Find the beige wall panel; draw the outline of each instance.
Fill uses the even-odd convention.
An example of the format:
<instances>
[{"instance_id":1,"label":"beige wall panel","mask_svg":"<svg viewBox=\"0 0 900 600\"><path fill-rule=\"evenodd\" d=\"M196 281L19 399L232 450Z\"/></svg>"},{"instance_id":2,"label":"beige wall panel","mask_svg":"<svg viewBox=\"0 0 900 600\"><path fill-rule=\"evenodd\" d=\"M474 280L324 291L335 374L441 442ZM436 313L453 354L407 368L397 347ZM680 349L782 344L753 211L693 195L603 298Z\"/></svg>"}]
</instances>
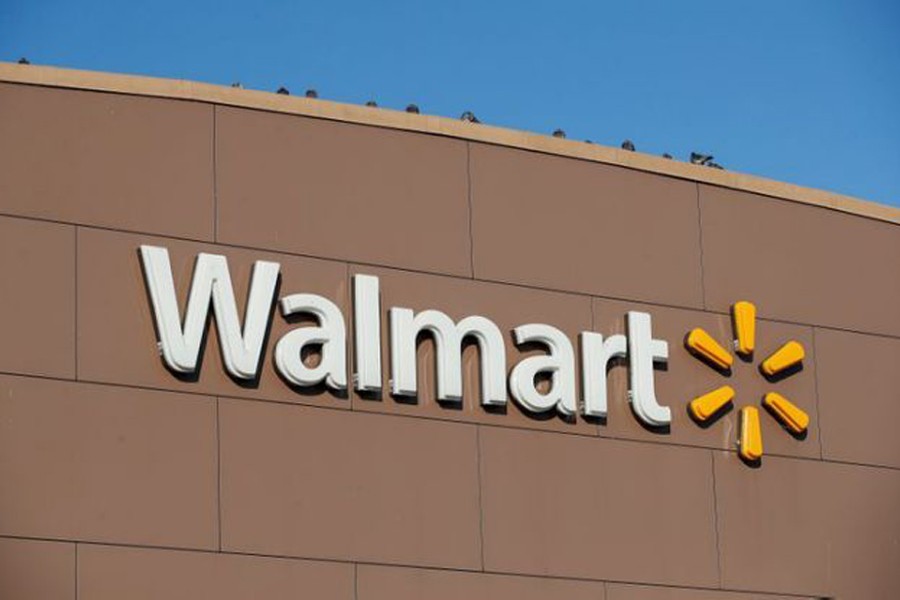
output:
<instances>
[{"instance_id":1,"label":"beige wall panel","mask_svg":"<svg viewBox=\"0 0 900 600\"><path fill-rule=\"evenodd\" d=\"M845 598L887 599L900 597L900 547L897 543L900 519L896 509L900 502L900 471L774 457L764 458L761 469L749 469L732 453L717 452L715 457L722 577L724 587Z\"/></svg>"},{"instance_id":2,"label":"beige wall panel","mask_svg":"<svg viewBox=\"0 0 900 600\"><path fill-rule=\"evenodd\" d=\"M498 428L481 427L480 436L485 569L539 575L651 582L675 585L713 586L718 584L711 456L707 451Z\"/></svg>"},{"instance_id":3,"label":"beige wall panel","mask_svg":"<svg viewBox=\"0 0 900 600\"><path fill-rule=\"evenodd\" d=\"M607 587L607 600L805 600L801 597L776 595L757 593L746 593L715 590L704 590L680 588L609 583Z\"/></svg>"},{"instance_id":4,"label":"beige wall panel","mask_svg":"<svg viewBox=\"0 0 900 600\"><path fill-rule=\"evenodd\" d=\"M900 597L900 511L900 471L857 466L825 464L823 468L834 473L832 481L828 481L823 489L817 490L819 501L825 503L831 512L828 526L829 536L831 595L837 598L862 598L874 600L892 600Z\"/></svg>"},{"instance_id":5,"label":"beige wall panel","mask_svg":"<svg viewBox=\"0 0 900 600\"><path fill-rule=\"evenodd\" d=\"M900 234L900 226L864 218L849 216L825 209L798 205L760 196L700 185L703 238L703 265L707 308L725 311L734 300L756 298L762 317L900 336Z\"/></svg>"},{"instance_id":6,"label":"beige wall panel","mask_svg":"<svg viewBox=\"0 0 900 600\"><path fill-rule=\"evenodd\" d=\"M475 426L234 400L220 401L222 484L222 535L224 549L264 554L474 569L480 567L478 487Z\"/></svg>"},{"instance_id":7,"label":"beige wall panel","mask_svg":"<svg viewBox=\"0 0 900 600\"><path fill-rule=\"evenodd\" d=\"M216 434L215 405L211 398L114 387L5 376L0 377L0 482L0 534L181 547L208 548L216 546Z\"/></svg>"},{"instance_id":8,"label":"beige wall panel","mask_svg":"<svg viewBox=\"0 0 900 600\"><path fill-rule=\"evenodd\" d=\"M222 242L325 257L469 276L471 269L469 234L465 143L458 141L293 116L228 108L216 108L218 239Z\"/></svg>"},{"instance_id":9,"label":"beige wall panel","mask_svg":"<svg viewBox=\"0 0 900 600\"><path fill-rule=\"evenodd\" d=\"M75 544L17 539L0 539L0 598L12 600L76 600L75 582Z\"/></svg>"},{"instance_id":10,"label":"beige wall panel","mask_svg":"<svg viewBox=\"0 0 900 600\"><path fill-rule=\"evenodd\" d=\"M819 369L818 379L824 455L826 459L882 465L900 468L900 437L897 433L897 424L900 420L900 339L858 334L816 328L815 338Z\"/></svg>"},{"instance_id":11,"label":"beige wall panel","mask_svg":"<svg viewBox=\"0 0 900 600\"><path fill-rule=\"evenodd\" d=\"M210 553L97 546L79 546L78 600L196 600L200 599L239 600L254 598L270 600L284 600L302 598L317 598L343 600L353 600L353 565L347 564L229 555Z\"/></svg>"},{"instance_id":12,"label":"beige wall panel","mask_svg":"<svg viewBox=\"0 0 900 600\"><path fill-rule=\"evenodd\" d=\"M348 301L346 266L339 263L129 234L83 229L79 231L79 375L82 379L213 394L270 399L335 407L349 408L349 400L320 388L293 389L274 371L274 346L284 333L298 326L282 317L279 309L273 308L269 336L262 353L260 374L257 381L237 383L225 370L214 322L210 324L208 338L196 381L179 379L165 365L157 349L152 310L143 277L138 248L142 243L168 247L182 320L195 261L198 252L222 254L228 258L238 309L243 317L253 265L256 260L276 261L281 264L281 284L277 297L299 292L318 293L333 301L347 314Z\"/></svg>"},{"instance_id":13,"label":"beige wall panel","mask_svg":"<svg viewBox=\"0 0 900 600\"><path fill-rule=\"evenodd\" d=\"M740 407L748 405L759 406L765 453L819 458L818 419L816 404L816 370L812 328L776 322L757 320L756 349L751 359L745 360L731 350L734 337L730 316L705 312L652 306L599 299L594 299L593 309L595 329L605 335L626 332L626 312L633 310L648 312L652 317L654 337L669 342L669 359L665 366L657 367L655 379L658 402L671 408L673 420L669 431L650 431L634 417L627 398L628 382L628 362L621 362L611 368L608 375L609 413L606 423L600 426L600 436L733 449L737 438ZM690 353L684 345L685 336L695 327L702 327L735 357L734 366L726 373L716 370ZM730 411L702 427L694 422L688 412L688 404L693 398L724 385L732 386L736 394ZM810 425L805 436L795 437L762 407L762 398L769 390L782 394L810 416ZM767 379L758 369L762 361L788 340L796 340L804 346L806 353L801 370L780 379Z\"/></svg>"},{"instance_id":14,"label":"beige wall panel","mask_svg":"<svg viewBox=\"0 0 900 600\"><path fill-rule=\"evenodd\" d=\"M452 571L385 567L361 564L358 568L357 600L481 600L604 600L604 582L577 581L539 577L527 577Z\"/></svg>"},{"instance_id":15,"label":"beige wall panel","mask_svg":"<svg viewBox=\"0 0 900 600\"><path fill-rule=\"evenodd\" d=\"M740 461L735 453L715 453L717 504L717 516L719 523L722 584L730 588L778 591L799 594L824 594L828 591L827 552L829 511L822 496L828 477L824 466L819 462L764 457L760 469L750 469Z\"/></svg>"},{"instance_id":16,"label":"beige wall panel","mask_svg":"<svg viewBox=\"0 0 900 600\"><path fill-rule=\"evenodd\" d=\"M509 396L506 407L484 409L481 404L481 366L477 346L473 343L466 345L463 354L463 404L440 403L436 400L435 351L433 340L427 335L419 345L418 358L418 396L414 399L391 397L390 392L390 332L387 311L393 306L410 308L417 312L428 309L442 310L456 322L470 315L484 316L495 322L506 340L507 372L524 356L547 353L539 348L519 350L514 343L513 327L529 323L546 323L558 328L568 335L577 351L577 333L591 328L590 299L586 297L448 277L428 275L353 265L350 272L379 276L382 304L382 329L383 395L353 393L353 409L394 413L571 432L596 435L596 425L581 418L573 419L564 418L555 411L541 414L532 414L525 411Z\"/></svg>"},{"instance_id":17,"label":"beige wall panel","mask_svg":"<svg viewBox=\"0 0 900 600\"><path fill-rule=\"evenodd\" d=\"M0 83L0 212L34 217L198 239L212 240L214 224L212 106L198 103Z\"/></svg>"},{"instance_id":18,"label":"beige wall panel","mask_svg":"<svg viewBox=\"0 0 900 600\"><path fill-rule=\"evenodd\" d=\"M0 277L3 283L0 295L0 329L4 341L0 345L0 370L72 379L75 374L75 231L73 227L13 218L0 218Z\"/></svg>"},{"instance_id":19,"label":"beige wall panel","mask_svg":"<svg viewBox=\"0 0 900 600\"><path fill-rule=\"evenodd\" d=\"M700 250L696 184L615 167L472 143L471 160L475 277L585 293L693 307L702 307L700 275Z\"/></svg>"}]
</instances>

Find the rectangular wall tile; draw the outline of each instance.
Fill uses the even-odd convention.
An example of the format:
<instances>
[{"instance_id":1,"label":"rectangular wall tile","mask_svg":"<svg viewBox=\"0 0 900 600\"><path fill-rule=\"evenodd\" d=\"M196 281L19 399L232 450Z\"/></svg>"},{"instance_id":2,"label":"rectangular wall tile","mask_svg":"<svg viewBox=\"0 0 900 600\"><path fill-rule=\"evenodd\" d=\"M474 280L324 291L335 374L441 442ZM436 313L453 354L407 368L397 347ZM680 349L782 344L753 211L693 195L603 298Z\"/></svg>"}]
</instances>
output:
<instances>
[{"instance_id":1,"label":"rectangular wall tile","mask_svg":"<svg viewBox=\"0 0 900 600\"><path fill-rule=\"evenodd\" d=\"M212 106L199 103L115 94L0 83L0 212L34 217L199 239L212 239L214 222Z\"/></svg>"},{"instance_id":2,"label":"rectangular wall tile","mask_svg":"<svg viewBox=\"0 0 900 600\"><path fill-rule=\"evenodd\" d=\"M204 252L224 255L228 259L239 315L243 318L253 266L256 260L276 261L281 265L281 284L276 290L277 298L296 293L317 293L336 303L347 317L348 300L346 266L340 263L130 234L84 229L79 232L78 308L79 312L79 379L212 394L259 398L349 408L345 393L333 394L322 388L295 389L279 377L274 367L274 347L283 334L300 325L282 316L277 306L272 307L269 335L261 353L261 370L257 380L237 382L226 371L222 360L215 320L210 318L207 340L199 366L199 375L191 378L177 377L166 367L158 350L153 313L143 275L138 249L143 243L168 248L182 320L185 314L187 297L197 253Z\"/></svg>"},{"instance_id":3,"label":"rectangular wall tile","mask_svg":"<svg viewBox=\"0 0 900 600\"><path fill-rule=\"evenodd\" d=\"M471 274L465 142L445 138L274 113L219 107L216 120L217 160L218 239L223 242L345 260L351 260L460 275Z\"/></svg>"},{"instance_id":4,"label":"rectangular wall tile","mask_svg":"<svg viewBox=\"0 0 900 600\"><path fill-rule=\"evenodd\" d=\"M605 596L604 583L600 582L578 581L540 577L528 577L454 571L400 568L360 565L358 569L357 600L456 600L460 599L475 600L555 600L559 599L574 600L603 600Z\"/></svg>"},{"instance_id":5,"label":"rectangular wall tile","mask_svg":"<svg viewBox=\"0 0 900 600\"><path fill-rule=\"evenodd\" d=\"M193 600L204 598L227 600L258 598L269 600L283 600L301 598L353 599L353 565L299 560L242 556L213 553L98 546L91 545L79 547L78 600L158 600Z\"/></svg>"},{"instance_id":6,"label":"rectangular wall tile","mask_svg":"<svg viewBox=\"0 0 900 600\"><path fill-rule=\"evenodd\" d=\"M720 590L705 590L681 588L610 583L607 586L607 600L805 600L801 597L756 593L750 593L732 592Z\"/></svg>"},{"instance_id":7,"label":"rectangular wall tile","mask_svg":"<svg viewBox=\"0 0 900 600\"><path fill-rule=\"evenodd\" d=\"M1 376L0 381L0 482L0 535L8 535L185 547L210 548L216 544L216 428L214 400L204 397L19 377Z\"/></svg>"},{"instance_id":8,"label":"rectangular wall tile","mask_svg":"<svg viewBox=\"0 0 900 600\"><path fill-rule=\"evenodd\" d=\"M900 547L897 543L900 520L896 508L900 502L900 471L777 457L765 457L759 469L748 468L732 453L716 452L715 461L722 576L723 587L843 598L895 598L900 596L900 574L895 567L900 561Z\"/></svg>"},{"instance_id":9,"label":"rectangular wall tile","mask_svg":"<svg viewBox=\"0 0 900 600\"><path fill-rule=\"evenodd\" d=\"M828 591L827 554L828 535L826 529L829 512L820 494L826 488L829 472L826 465L814 461L782 459L775 457L764 457L761 468L752 469L742 463L735 453L715 454L716 480L722 576L723 586L731 588L776 591L798 594L824 594Z\"/></svg>"},{"instance_id":10,"label":"rectangular wall tile","mask_svg":"<svg viewBox=\"0 0 900 600\"><path fill-rule=\"evenodd\" d=\"M529 413L508 396L506 406L485 408L481 404L481 364L477 345L471 340L463 343L463 403L439 403L436 399L435 348L432 338L424 334L418 346L417 397L394 398L390 393L390 328L388 312L391 307L406 307L418 312L430 309L442 311L456 322L474 314L493 320L506 340L507 373L520 360L529 355L546 354L546 349L534 348L519 349L514 342L513 328L529 323L547 323L566 333L577 351L578 332L591 329L591 300L583 296L456 278L353 265L350 273L371 275L379 277L382 306L382 341L383 395L353 393L353 408L357 410L398 413L412 415L582 433L596 435L596 425L580 418L566 419L555 411L539 414Z\"/></svg>"},{"instance_id":11,"label":"rectangular wall tile","mask_svg":"<svg viewBox=\"0 0 900 600\"><path fill-rule=\"evenodd\" d=\"M0 326L3 342L0 346L0 370L5 371L66 378L72 378L75 374L75 227L13 218L0 218L0 278L3 284L0 294Z\"/></svg>"},{"instance_id":12,"label":"rectangular wall tile","mask_svg":"<svg viewBox=\"0 0 900 600\"><path fill-rule=\"evenodd\" d=\"M701 308L700 252L696 184L623 168L472 143L471 158L475 277L594 294Z\"/></svg>"},{"instance_id":13,"label":"rectangular wall tile","mask_svg":"<svg viewBox=\"0 0 900 600\"><path fill-rule=\"evenodd\" d=\"M75 582L75 544L31 540L0 538L0 598L12 600L76 600Z\"/></svg>"},{"instance_id":14,"label":"rectangular wall tile","mask_svg":"<svg viewBox=\"0 0 900 600\"><path fill-rule=\"evenodd\" d=\"M858 334L816 328L815 336L816 352L820 368L817 372L824 457L828 459L883 465L900 468L900 439L896 429L900 416L900 339Z\"/></svg>"},{"instance_id":15,"label":"rectangular wall tile","mask_svg":"<svg viewBox=\"0 0 900 600\"><path fill-rule=\"evenodd\" d=\"M718 585L711 458L709 451L508 429L483 427L480 431L485 570L527 574L703 586Z\"/></svg>"},{"instance_id":16,"label":"rectangular wall tile","mask_svg":"<svg viewBox=\"0 0 900 600\"><path fill-rule=\"evenodd\" d=\"M602 436L730 449L734 449L738 434L740 408L749 405L759 407L765 453L820 458L816 396L816 364L812 328L758 319L756 326L756 348L752 358L744 359L732 351L734 335L731 318L721 314L597 299L593 301L594 329L607 335L626 333L627 311L641 311L651 314L653 337L668 342L670 356L664 365L658 365L654 377L658 402L671 409L672 423L668 431L648 430L634 417L627 395L629 383L627 360L615 364L608 373L609 414L606 422L599 427ZM696 327L701 327L733 355L734 363L729 373L718 371L688 351L684 342L689 332ZM761 405L763 397L769 390L780 393L810 415L810 425L805 435L795 437ZM735 392L730 411L700 426L687 413L691 399L725 385L731 386ZM762 361L791 339L801 343L806 353L801 369L783 378L769 379L758 370Z\"/></svg>"},{"instance_id":17,"label":"rectangular wall tile","mask_svg":"<svg viewBox=\"0 0 900 600\"><path fill-rule=\"evenodd\" d=\"M823 489L817 490L819 502L825 502L830 511L828 523L829 574L832 587L831 596L835 598L863 598L875 600L888 600L900 598L900 516L897 509L900 504L900 471L845 465L828 465L834 474Z\"/></svg>"},{"instance_id":18,"label":"rectangular wall tile","mask_svg":"<svg viewBox=\"0 0 900 600\"><path fill-rule=\"evenodd\" d=\"M758 303L763 316L784 320L900 336L900 270L896 267L900 253L900 226L832 211L730 190L700 185L703 238L703 264L707 307L724 311L735 300L751 299Z\"/></svg>"},{"instance_id":19,"label":"rectangular wall tile","mask_svg":"<svg viewBox=\"0 0 900 600\"><path fill-rule=\"evenodd\" d=\"M223 549L276 555L473 569L480 567L478 487L475 426L424 420L225 399L220 404L221 432Z\"/></svg>"}]
</instances>

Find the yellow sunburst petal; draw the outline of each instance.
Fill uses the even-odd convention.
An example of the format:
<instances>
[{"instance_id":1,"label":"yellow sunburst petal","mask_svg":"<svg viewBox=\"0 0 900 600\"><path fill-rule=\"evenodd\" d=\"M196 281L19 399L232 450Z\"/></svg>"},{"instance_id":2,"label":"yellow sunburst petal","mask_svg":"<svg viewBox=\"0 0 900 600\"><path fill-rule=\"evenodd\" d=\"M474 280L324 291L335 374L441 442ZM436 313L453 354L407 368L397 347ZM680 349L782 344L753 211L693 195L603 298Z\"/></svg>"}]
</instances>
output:
<instances>
[{"instance_id":1,"label":"yellow sunburst petal","mask_svg":"<svg viewBox=\"0 0 900 600\"><path fill-rule=\"evenodd\" d=\"M713 339L711 335L701 328L695 328L689 334L686 340L687 347L701 357L709 362L716 367L723 370L730 368L734 360L730 353L717 342Z\"/></svg>"},{"instance_id":2,"label":"yellow sunburst petal","mask_svg":"<svg viewBox=\"0 0 900 600\"><path fill-rule=\"evenodd\" d=\"M762 363L761 370L767 375L771 376L783 371L801 362L806 354L803 347L799 342L793 341L789 341L777 350Z\"/></svg>"},{"instance_id":3,"label":"yellow sunburst petal","mask_svg":"<svg viewBox=\"0 0 900 600\"><path fill-rule=\"evenodd\" d=\"M732 309L736 339L735 348L737 352L745 356L749 356L753 353L755 346L755 327L756 309L755 305L747 301L739 301L734 304Z\"/></svg>"},{"instance_id":4,"label":"yellow sunburst petal","mask_svg":"<svg viewBox=\"0 0 900 600\"><path fill-rule=\"evenodd\" d=\"M763 447L758 408L751 406L744 406L740 412L740 430L739 451L741 456L747 460L752 461L759 460L763 454Z\"/></svg>"},{"instance_id":5,"label":"yellow sunburst petal","mask_svg":"<svg viewBox=\"0 0 900 600\"><path fill-rule=\"evenodd\" d=\"M689 405L689 409L694 417L701 421L706 421L733 399L735 392L732 387L726 385L696 398Z\"/></svg>"},{"instance_id":6,"label":"yellow sunburst petal","mask_svg":"<svg viewBox=\"0 0 900 600\"><path fill-rule=\"evenodd\" d=\"M780 421L793 432L797 434L803 433L807 428L810 420L808 414L792 403L785 397L775 392L769 392L764 397L763 403L770 408Z\"/></svg>"}]
</instances>

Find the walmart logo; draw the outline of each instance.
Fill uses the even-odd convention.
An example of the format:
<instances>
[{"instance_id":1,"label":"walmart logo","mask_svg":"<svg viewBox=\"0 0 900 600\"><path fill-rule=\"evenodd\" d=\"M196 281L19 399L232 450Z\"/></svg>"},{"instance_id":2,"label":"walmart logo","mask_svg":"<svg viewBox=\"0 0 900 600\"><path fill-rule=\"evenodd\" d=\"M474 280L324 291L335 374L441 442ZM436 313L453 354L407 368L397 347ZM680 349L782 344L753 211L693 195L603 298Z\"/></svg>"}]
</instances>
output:
<instances>
[{"instance_id":1,"label":"walmart logo","mask_svg":"<svg viewBox=\"0 0 900 600\"><path fill-rule=\"evenodd\" d=\"M729 375L734 361L733 356L708 333L701 328L695 328L687 336L685 345L692 354L724 375ZM740 456L750 463L757 463L763 455L763 445L758 407L751 405L741 407L739 434L737 442ZM739 301L732 306L732 323L735 334L735 352L751 360L755 348L756 330L756 308L751 302ZM724 385L693 399L687 407L691 416L700 423L712 422L724 413L731 406L736 394L732 386ZM771 390L763 396L762 405L790 432L798 436L805 433L809 424L809 416L784 396ZM765 377L790 376L800 366L805 355L804 347L799 342L791 340L785 343L759 365L759 370Z\"/></svg>"}]
</instances>

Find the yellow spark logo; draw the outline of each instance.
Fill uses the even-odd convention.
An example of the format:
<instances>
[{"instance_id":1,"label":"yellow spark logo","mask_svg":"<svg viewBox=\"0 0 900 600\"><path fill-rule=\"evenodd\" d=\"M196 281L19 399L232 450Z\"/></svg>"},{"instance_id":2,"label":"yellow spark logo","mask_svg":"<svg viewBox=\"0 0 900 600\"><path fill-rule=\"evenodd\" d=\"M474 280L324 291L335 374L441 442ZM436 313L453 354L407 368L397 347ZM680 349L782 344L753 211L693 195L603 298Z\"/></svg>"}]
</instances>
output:
<instances>
[{"instance_id":1,"label":"yellow spark logo","mask_svg":"<svg viewBox=\"0 0 900 600\"><path fill-rule=\"evenodd\" d=\"M695 328L686 336L685 345L692 354L722 373L729 373L734 361L733 356L708 333L701 328ZM740 421L738 445L740 456L751 463L761 460L763 449L758 407L745 405L740 411ZM735 351L745 357L752 357L755 345L756 308L751 302L739 301L732 306L732 317L735 336ZM767 392L761 404L792 433L799 435L805 432L809 424L809 416L785 397L775 392ZM722 414L735 397L735 391L731 386L725 385L693 399L688 407L690 413L698 422L707 422ZM771 377L781 374L790 374L790 370L800 365L805 355L803 346L799 342L791 340L784 344L761 363L760 370L764 375Z\"/></svg>"}]
</instances>

